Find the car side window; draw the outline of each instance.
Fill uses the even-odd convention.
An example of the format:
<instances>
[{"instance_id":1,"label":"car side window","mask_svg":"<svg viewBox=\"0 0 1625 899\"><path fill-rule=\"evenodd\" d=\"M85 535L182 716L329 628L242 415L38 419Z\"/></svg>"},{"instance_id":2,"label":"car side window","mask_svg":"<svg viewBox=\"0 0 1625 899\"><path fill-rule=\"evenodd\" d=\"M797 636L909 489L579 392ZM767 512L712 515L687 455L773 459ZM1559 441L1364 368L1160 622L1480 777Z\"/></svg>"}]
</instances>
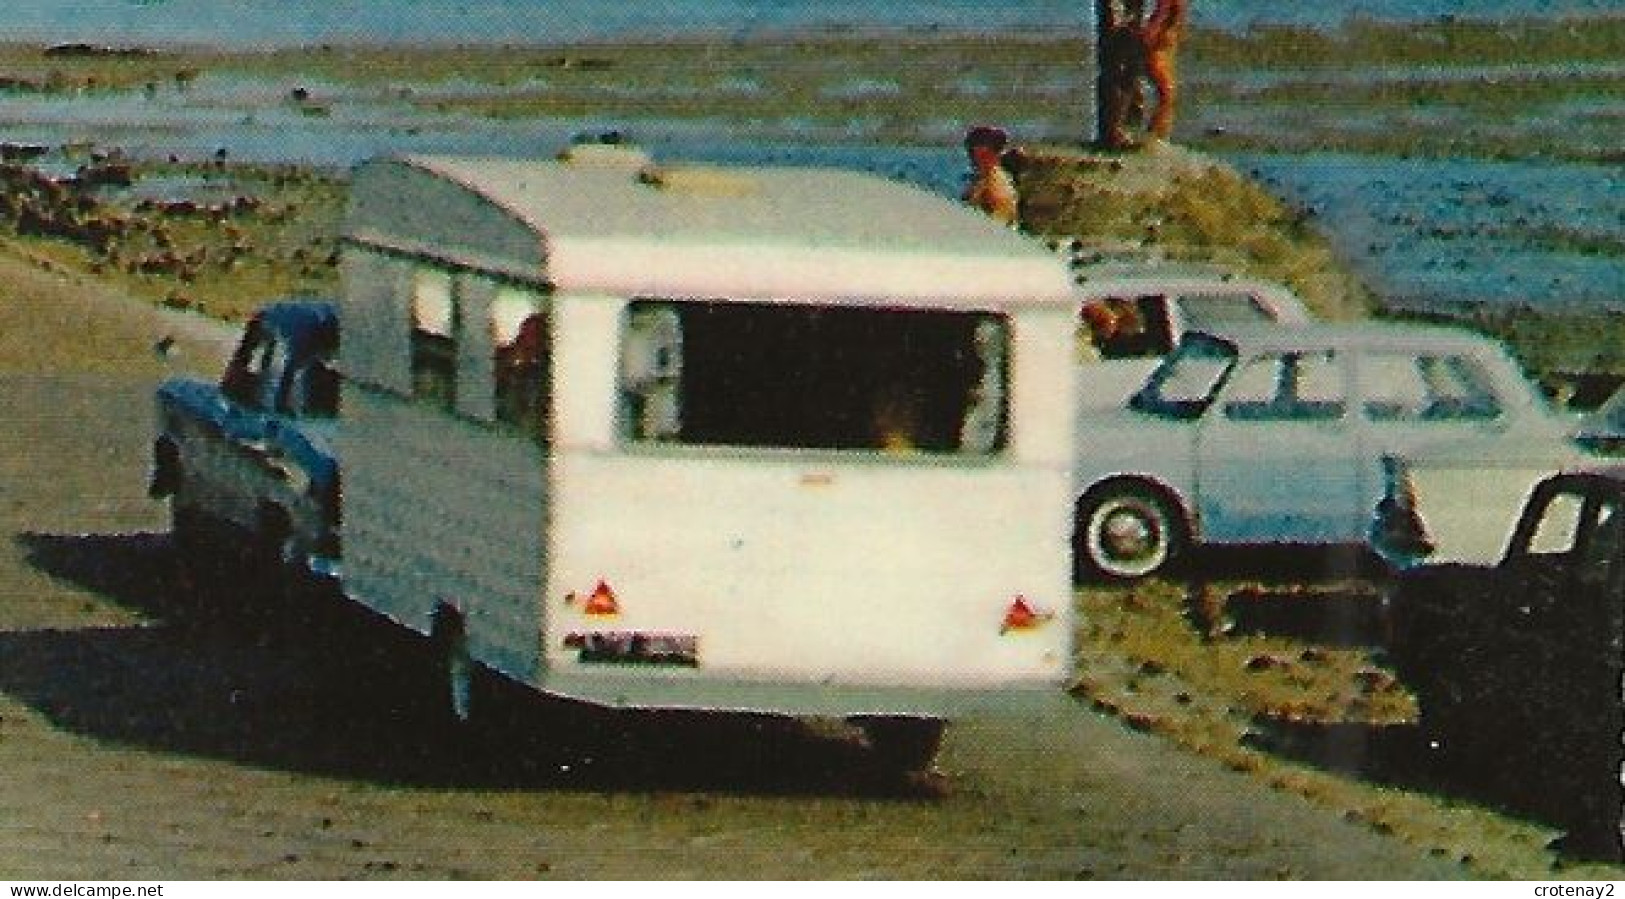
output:
<instances>
[{"instance_id":1,"label":"car side window","mask_svg":"<svg viewBox=\"0 0 1625 899\"><path fill-rule=\"evenodd\" d=\"M265 346L256 403L257 407L265 411L284 410L284 396L289 360L287 343L269 335Z\"/></svg>"},{"instance_id":2,"label":"car side window","mask_svg":"<svg viewBox=\"0 0 1625 899\"><path fill-rule=\"evenodd\" d=\"M256 403L261 391L269 336L260 320L256 318L251 320L245 328L244 334L227 366L220 383L221 393L238 404L249 405Z\"/></svg>"},{"instance_id":3,"label":"car side window","mask_svg":"<svg viewBox=\"0 0 1625 899\"><path fill-rule=\"evenodd\" d=\"M539 296L504 288L493 302L491 312L493 355L493 408L496 421L528 435L539 444L547 445L550 410L551 361L549 319Z\"/></svg>"},{"instance_id":4,"label":"car side window","mask_svg":"<svg viewBox=\"0 0 1625 899\"><path fill-rule=\"evenodd\" d=\"M1525 554L1533 556L1561 556L1571 554L1578 544L1585 505L1585 495L1575 492L1560 492L1552 495L1543 509L1527 542Z\"/></svg>"},{"instance_id":5,"label":"car side window","mask_svg":"<svg viewBox=\"0 0 1625 899\"><path fill-rule=\"evenodd\" d=\"M1429 407L1423 411L1423 418L1435 420L1479 420L1493 418L1501 413L1488 377L1481 368L1471 360L1461 356L1421 357L1417 362L1429 391Z\"/></svg>"},{"instance_id":6,"label":"car side window","mask_svg":"<svg viewBox=\"0 0 1625 899\"><path fill-rule=\"evenodd\" d=\"M1585 543L1584 556L1580 563L1578 574L1583 583L1602 585L1610 583L1621 565L1625 563L1625 504L1613 497L1603 497L1596 502L1594 511L1590 517L1590 534Z\"/></svg>"},{"instance_id":7,"label":"car side window","mask_svg":"<svg viewBox=\"0 0 1625 899\"><path fill-rule=\"evenodd\" d=\"M1341 418L1346 407L1344 382L1337 356L1329 351L1262 354L1249 360L1232 379L1223 408L1226 418L1236 421L1323 421Z\"/></svg>"},{"instance_id":8,"label":"car side window","mask_svg":"<svg viewBox=\"0 0 1625 899\"><path fill-rule=\"evenodd\" d=\"M279 406L280 410L291 416L303 418L328 418L336 416L338 411L340 376L329 360L313 359L293 374L289 381L289 386Z\"/></svg>"},{"instance_id":9,"label":"car side window","mask_svg":"<svg viewBox=\"0 0 1625 899\"><path fill-rule=\"evenodd\" d=\"M1272 404L1278 394L1281 375L1282 357L1272 355L1249 359L1232 377L1227 394L1227 411L1233 406L1243 404Z\"/></svg>"},{"instance_id":10,"label":"car side window","mask_svg":"<svg viewBox=\"0 0 1625 899\"><path fill-rule=\"evenodd\" d=\"M1428 402L1428 394L1414 356L1409 354L1387 353L1369 353L1360 360L1360 375L1366 417L1374 421L1414 421L1420 417Z\"/></svg>"},{"instance_id":11,"label":"car side window","mask_svg":"<svg viewBox=\"0 0 1625 899\"><path fill-rule=\"evenodd\" d=\"M1488 376L1477 363L1467 357L1387 353L1372 353L1361 360L1365 416L1374 421L1480 421L1497 417L1501 410Z\"/></svg>"}]
</instances>

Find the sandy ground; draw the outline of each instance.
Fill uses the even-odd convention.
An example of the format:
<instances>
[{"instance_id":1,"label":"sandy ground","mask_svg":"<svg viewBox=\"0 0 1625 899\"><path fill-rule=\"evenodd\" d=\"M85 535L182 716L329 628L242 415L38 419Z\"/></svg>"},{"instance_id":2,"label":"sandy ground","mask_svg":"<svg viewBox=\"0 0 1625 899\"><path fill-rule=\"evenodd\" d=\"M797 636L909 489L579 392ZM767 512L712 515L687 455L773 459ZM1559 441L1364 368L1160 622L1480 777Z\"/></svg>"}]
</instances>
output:
<instances>
[{"instance_id":1,"label":"sandy ground","mask_svg":"<svg viewBox=\"0 0 1625 899\"><path fill-rule=\"evenodd\" d=\"M1119 724L1058 695L1050 709L955 722L939 762L947 788L925 791L872 776L853 742L827 729L731 717L625 716L510 697L505 726L461 739L437 727L424 699L422 651L412 642L322 596L259 613L220 615L209 610L252 600L244 584L186 587L170 559L162 507L144 497L152 383L177 367L212 371L222 350L216 329L158 313L0 252L0 522L0 726L0 878L1253 878L1425 878L1465 876L1469 871ZM176 358L161 362L151 347L164 334L178 337Z\"/></svg>"}]
</instances>

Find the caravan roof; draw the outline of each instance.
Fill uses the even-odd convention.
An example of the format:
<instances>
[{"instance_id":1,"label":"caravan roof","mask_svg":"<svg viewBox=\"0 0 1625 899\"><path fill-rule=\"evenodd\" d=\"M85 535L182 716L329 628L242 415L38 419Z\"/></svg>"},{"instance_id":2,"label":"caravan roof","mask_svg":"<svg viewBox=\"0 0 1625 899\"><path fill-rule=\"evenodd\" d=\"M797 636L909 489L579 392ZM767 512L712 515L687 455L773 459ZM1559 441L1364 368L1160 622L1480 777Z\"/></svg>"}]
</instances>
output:
<instances>
[{"instance_id":1,"label":"caravan roof","mask_svg":"<svg viewBox=\"0 0 1625 899\"><path fill-rule=\"evenodd\" d=\"M1035 242L941 196L869 174L814 168L659 167L641 164L647 157L629 155L618 160L570 161L418 156L374 161L357 170L346 236L352 241L549 284L557 289L617 296L664 296L752 300L795 300L982 307L1071 302L1071 286L1062 262Z\"/></svg>"}]
</instances>

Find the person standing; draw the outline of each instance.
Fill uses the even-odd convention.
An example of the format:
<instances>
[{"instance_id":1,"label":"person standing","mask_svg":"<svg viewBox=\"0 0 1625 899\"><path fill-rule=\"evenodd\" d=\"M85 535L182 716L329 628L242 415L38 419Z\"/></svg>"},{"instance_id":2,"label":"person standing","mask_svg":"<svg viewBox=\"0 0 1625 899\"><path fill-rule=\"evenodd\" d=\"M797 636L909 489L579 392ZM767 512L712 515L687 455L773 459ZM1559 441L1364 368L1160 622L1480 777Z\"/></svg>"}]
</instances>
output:
<instances>
[{"instance_id":1,"label":"person standing","mask_svg":"<svg viewBox=\"0 0 1625 899\"><path fill-rule=\"evenodd\" d=\"M1003 130L992 126L979 125L971 128L966 134L965 145L972 169L970 182L964 194L964 201L984 211L1000 223L1014 227L1019 223L1019 194L1013 177L1003 164L1002 158L1008 142L1008 136Z\"/></svg>"},{"instance_id":2,"label":"person standing","mask_svg":"<svg viewBox=\"0 0 1625 899\"><path fill-rule=\"evenodd\" d=\"M1131 149L1135 144L1128 129L1143 113L1143 99L1140 82L1144 68L1141 32L1145 0L1096 0L1097 44L1098 69L1096 86L1098 139L1102 147L1109 150Z\"/></svg>"},{"instance_id":3,"label":"person standing","mask_svg":"<svg viewBox=\"0 0 1625 899\"><path fill-rule=\"evenodd\" d=\"M1152 83L1157 95L1157 102L1148 129L1151 139L1167 142L1172 132L1178 96L1176 61L1178 46L1183 36L1188 16L1188 0L1156 0L1155 8L1140 30L1140 35L1145 71Z\"/></svg>"}]
</instances>

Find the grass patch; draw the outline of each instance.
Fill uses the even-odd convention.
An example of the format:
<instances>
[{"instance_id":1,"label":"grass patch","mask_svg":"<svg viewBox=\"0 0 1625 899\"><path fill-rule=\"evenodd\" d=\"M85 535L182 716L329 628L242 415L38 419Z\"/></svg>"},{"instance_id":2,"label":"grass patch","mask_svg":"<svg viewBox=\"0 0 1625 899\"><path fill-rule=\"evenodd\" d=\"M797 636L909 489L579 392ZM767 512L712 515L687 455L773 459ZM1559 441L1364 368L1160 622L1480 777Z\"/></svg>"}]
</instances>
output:
<instances>
[{"instance_id":1,"label":"grass patch","mask_svg":"<svg viewBox=\"0 0 1625 899\"><path fill-rule=\"evenodd\" d=\"M1328 243L1301 216L1236 171L1203 156L1171 148L1161 152L1095 156L1066 150L1037 148L1019 174L1025 228L1056 241L1078 238L1090 245L1117 245L1139 255L1213 264L1290 285L1317 314L1334 320L1363 317L1374 301L1368 289L1337 261Z\"/></svg>"}]
</instances>

